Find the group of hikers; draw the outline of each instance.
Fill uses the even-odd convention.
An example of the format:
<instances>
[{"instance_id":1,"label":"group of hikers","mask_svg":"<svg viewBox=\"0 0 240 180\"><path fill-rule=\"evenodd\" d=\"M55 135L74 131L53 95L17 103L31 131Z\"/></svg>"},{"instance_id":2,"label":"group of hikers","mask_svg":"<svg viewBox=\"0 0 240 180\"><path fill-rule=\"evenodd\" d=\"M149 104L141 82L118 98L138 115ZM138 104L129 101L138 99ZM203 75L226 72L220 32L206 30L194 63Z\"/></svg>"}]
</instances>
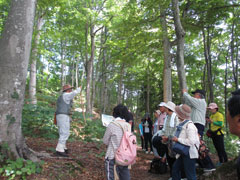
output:
<instances>
[{"instance_id":1,"label":"group of hikers","mask_svg":"<svg viewBox=\"0 0 240 180\"><path fill-rule=\"evenodd\" d=\"M211 138L218 155L219 161L216 166L220 166L228 160L224 145L224 116L218 110L218 105L215 103L211 103L207 106L205 99L205 91L198 89L192 92L193 96L188 93L186 89L182 89L184 104L176 106L173 102L161 102L154 114L155 118L155 122L152 121L149 113L146 113L139 124L139 128L142 148L147 155L149 153L154 155L154 159L163 164L168 164L170 171L170 179L177 180L183 179L196 180L196 168L197 164L207 172L215 171L215 166L211 159L208 154L208 150L204 142L203 137L206 124L210 124L206 134ZM133 116L126 106L120 104L113 108L113 122L108 125L103 138L103 141L107 146L105 158L105 166L106 178L109 180L117 179L124 180L130 180L130 173L131 165L123 165L116 163L116 154L123 138L124 133L123 129L130 132L133 131ZM56 155L61 156L68 157L68 150L66 146L66 142L69 136L70 124L70 118L69 116L73 98L76 94L80 92L80 88L72 92L72 86L66 85L63 88L63 92L58 99L57 104L56 118L59 131L59 140L56 149ZM227 117L230 132L240 137L240 88L232 93L232 95L228 101ZM240 179L240 160L237 161L237 172ZM210 117L206 116L207 108L211 113Z\"/></svg>"},{"instance_id":2,"label":"group of hikers","mask_svg":"<svg viewBox=\"0 0 240 180\"><path fill-rule=\"evenodd\" d=\"M147 153L153 153L155 158L164 163L168 163L170 170L170 179L177 180L186 178L189 179L196 179L196 162L206 172L210 172L216 170L215 166L208 154L208 150L203 140L203 135L206 123L209 123L210 127L208 131L212 133L211 136L212 140L218 154L219 162L216 166L218 166L228 161L228 159L224 145L224 133L223 129L224 123L224 116L218 111L218 107L216 103L210 103L208 107L205 100L205 91L197 89L196 91L192 92L193 96L191 96L184 88L183 92L184 104L177 106L172 102L170 101L166 103L162 102L158 105L159 109L156 110L154 114L155 118L155 122L153 123L149 114L145 114L139 126L139 129L141 137L142 149ZM185 145L189 147L187 154L181 154L181 152L174 150L176 143ZM207 108L211 112L211 116L207 118L206 113ZM150 145L150 149L148 149L148 142ZM152 162L158 162L157 160Z\"/></svg>"}]
</instances>

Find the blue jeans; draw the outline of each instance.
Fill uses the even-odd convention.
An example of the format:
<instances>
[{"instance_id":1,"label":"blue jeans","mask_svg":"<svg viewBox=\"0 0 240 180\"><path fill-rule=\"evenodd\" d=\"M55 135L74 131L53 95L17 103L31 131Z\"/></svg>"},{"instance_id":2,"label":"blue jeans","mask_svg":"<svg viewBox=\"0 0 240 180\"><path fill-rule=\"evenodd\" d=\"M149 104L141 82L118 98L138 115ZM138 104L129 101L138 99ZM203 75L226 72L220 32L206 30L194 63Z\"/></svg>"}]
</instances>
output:
<instances>
[{"instance_id":1,"label":"blue jeans","mask_svg":"<svg viewBox=\"0 0 240 180\"><path fill-rule=\"evenodd\" d=\"M194 159L190 159L190 155L186 156L181 155L178 159L174 162L172 170L172 180L180 180L181 178L181 168L184 167L184 169L186 176L188 180L194 180L198 179L196 177L196 171L195 164L196 160Z\"/></svg>"}]
</instances>

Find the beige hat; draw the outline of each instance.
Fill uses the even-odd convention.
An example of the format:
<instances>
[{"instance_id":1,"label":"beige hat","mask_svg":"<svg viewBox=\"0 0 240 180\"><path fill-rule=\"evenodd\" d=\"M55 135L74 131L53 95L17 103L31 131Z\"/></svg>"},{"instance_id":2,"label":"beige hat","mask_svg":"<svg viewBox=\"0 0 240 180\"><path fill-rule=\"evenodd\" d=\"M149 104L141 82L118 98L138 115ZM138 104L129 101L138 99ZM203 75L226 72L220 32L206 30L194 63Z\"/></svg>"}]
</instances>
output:
<instances>
[{"instance_id":1,"label":"beige hat","mask_svg":"<svg viewBox=\"0 0 240 180\"><path fill-rule=\"evenodd\" d=\"M208 109L214 109L218 108L217 104L215 103L210 103L208 108L207 106Z\"/></svg>"},{"instance_id":2,"label":"beige hat","mask_svg":"<svg viewBox=\"0 0 240 180\"><path fill-rule=\"evenodd\" d=\"M175 110L175 106L176 106L173 102L169 101L163 105L165 107L169 109L174 112Z\"/></svg>"},{"instance_id":3,"label":"beige hat","mask_svg":"<svg viewBox=\"0 0 240 180\"><path fill-rule=\"evenodd\" d=\"M191 109L188 105L184 104L183 105L177 106L175 108L175 112L179 118L184 119L188 119L189 121L191 114Z\"/></svg>"}]
</instances>

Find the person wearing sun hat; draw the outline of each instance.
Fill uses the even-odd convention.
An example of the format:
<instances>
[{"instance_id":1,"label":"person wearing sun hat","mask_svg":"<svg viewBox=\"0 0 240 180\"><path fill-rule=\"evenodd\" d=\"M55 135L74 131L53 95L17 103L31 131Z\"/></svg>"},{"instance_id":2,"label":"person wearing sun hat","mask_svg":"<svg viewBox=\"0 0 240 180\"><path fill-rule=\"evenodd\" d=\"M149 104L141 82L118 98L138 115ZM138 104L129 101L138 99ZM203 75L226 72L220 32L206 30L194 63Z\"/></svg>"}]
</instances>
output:
<instances>
[{"instance_id":1,"label":"person wearing sun hat","mask_svg":"<svg viewBox=\"0 0 240 180\"><path fill-rule=\"evenodd\" d=\"M218 165L220 165L220 164L228 161L227 153L226 153L224 145L224 132L222 128L224 127L224 116L217 110L219 109L217 104L215 103L210 103L208 107L206 107L210 110L211 114L210 118L206 118L206 119L210 125L210 129L215 135L211 137L215 148L217 152L219 158L219 162Z\"/></svg>"},{"instance_id":2,"label":"person wearing sun hat","mask_svg":"<svg viewBox=\"0 0 240 180\"><path fill-rule=\"evenodd\" d=\"M160 113L160 115L158 119L158 126L159 124L158 129L159 130L163 129L164 123L165 118L167 114L166 114L164 106L166 103L165 102L161 102L158 106Z\"/></svg>"},{"instance_id":3,"label":"person wearing sun hat","mask_svg":"<svg viewBox=\"0 0 240 180\"><path fill-rule=\"evenodd\" d=\"M69 84L65 84L62 89L62 93L58 98L57 102L56 117L59 135L59 138L58 143L56 149L56 155L66 157L68 157L68 150L66 146L66 141L67 141L70 134L70 122L71 118L70 117L70 113L72 105L72 101L75 95L76 95L81 92L80 91L81 88L80 87L73 91L72 92L73 86L72 88Z\"/></svg>"},{"instance_id":4,"label":"person wearing sun hat","mask_svg":"<svg viewBox=\"0 0 240 180\"><path fill-rule=\"evenodd\" d=\"M178 106L175 107L175 113L176 113L178 117L180 122L179 125L183 123L182 129L179 135L179 137L174 136L172 139L174 142L178 142L185 145L190 146L189 153L187 156L178 154L176 156L176 160L173 165L172 172L172 180L177 180L181 179L181 173L182 167L184 167L184 171L186 175L187 179L196 180L196 169L195 164L198 157L198 152L197 148L198 148L200 143L198 135L198 131L196 127L192 122L190 119L191 115L191 109L188 105L185 104Z\"/></svg>"},{"instance_id":5,"label":"person wearing sun hat","mask_svg":"<svg viewBox=\"0 0 240 180\"><path fill-rule=\"evenodd\" d=\"M170 176L172 176L172 166L174 162L176 159L174 155L172 155L171 150L170 152L172 141L172 137L173 137L176 130L176 126L177 126L179 122L175 112L175 106L176 106L173 102L169 101L163 105L165 110L164 110L167 114L162 131L162 141L167 147L165 148L169 150L167 151L166 152L166 156L170 169Z\"/></svg>"},{"instance_id":6,"label":"person wearing sun hat","mask_svg":"<svg viewBox=\"0 0 240 180\"><path fill-rule=\"evenodd\" d=\"M203 137L203 133L205 128L206 121L205 117L206 113L206 109L207 105L205 99L205 91L200 89L196 89L196 90L192 92L193 96L189 95L186 89L184 89L182 90L183 94L183 98L186 105L187 104L192 110L191 115L191 119L193 123L194 123L198 130L199 135L200 133L201 138Z\"/></svg>"}]
</instances>

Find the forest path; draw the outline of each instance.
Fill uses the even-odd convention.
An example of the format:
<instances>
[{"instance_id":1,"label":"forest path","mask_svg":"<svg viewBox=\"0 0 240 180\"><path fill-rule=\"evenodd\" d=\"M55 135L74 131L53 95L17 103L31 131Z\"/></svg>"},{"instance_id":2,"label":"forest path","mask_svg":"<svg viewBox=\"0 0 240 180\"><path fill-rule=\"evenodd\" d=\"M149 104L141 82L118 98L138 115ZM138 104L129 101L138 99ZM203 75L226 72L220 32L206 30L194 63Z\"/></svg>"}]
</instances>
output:
<instances>
[{"instance_id":1,"label":"forest path","mask_svg":"<svg viewBox=\"0 0 240 180\"><path fill-rule=\"evenodd\" d=\"M48 152L53 158L43 158L44 164L43 169L41 174L35 174L28 177L26 179L37 180L99 180L105 180L104 165L104 156L105 146L98 143L91 142L87 143L80 141L68 142L68 148L70 149L70 153L69 158L59 158L54 156L54 153L57 142L56 140L48 140L40 138L26 138L29 147L38 152ZM130 171L131 175L131 180L158 180L156 179L167 180L169 177L169 172L163 175L157 174L153 174L148 172L153 155L151 154L146 154L140 150L138 150L137 159L136 163L132 167Z\"/></svg>"},{"instance_id":2,"label":"forest path","mask_svg":"<svg viewBox=\"0 0 240 180\"><path fill-rule=\"evenodd\" d=\"M41 138L26 138L26 142L30 148L37 152L47 152L52 157L41 158L44 162L43 169L41 174L35 174L27 177L27 180L102 180L106 179L105 175L104 164L104 157L106 148L104 144L99 143L79 141L68 141L68 147L70 150L69 158L59 158L54 155L57 140L48 140ZM167 173L162 175L149 173L148 171L150 167L151 160L154 158L152 154L146 154L138 148L137 160L130 171L131 176L131 180L168 180L170 175L169 174L169 167ZM208 177L204 176L198 176L198 180L237 180L236 171L234 167L233 160L217 169L215 177L211 176ZM212 154L211 155L212 160L216 163L218 159L216 155ZM4 178L0 177L1 180L4 179Z\"/></svg>"}]
</instances>

